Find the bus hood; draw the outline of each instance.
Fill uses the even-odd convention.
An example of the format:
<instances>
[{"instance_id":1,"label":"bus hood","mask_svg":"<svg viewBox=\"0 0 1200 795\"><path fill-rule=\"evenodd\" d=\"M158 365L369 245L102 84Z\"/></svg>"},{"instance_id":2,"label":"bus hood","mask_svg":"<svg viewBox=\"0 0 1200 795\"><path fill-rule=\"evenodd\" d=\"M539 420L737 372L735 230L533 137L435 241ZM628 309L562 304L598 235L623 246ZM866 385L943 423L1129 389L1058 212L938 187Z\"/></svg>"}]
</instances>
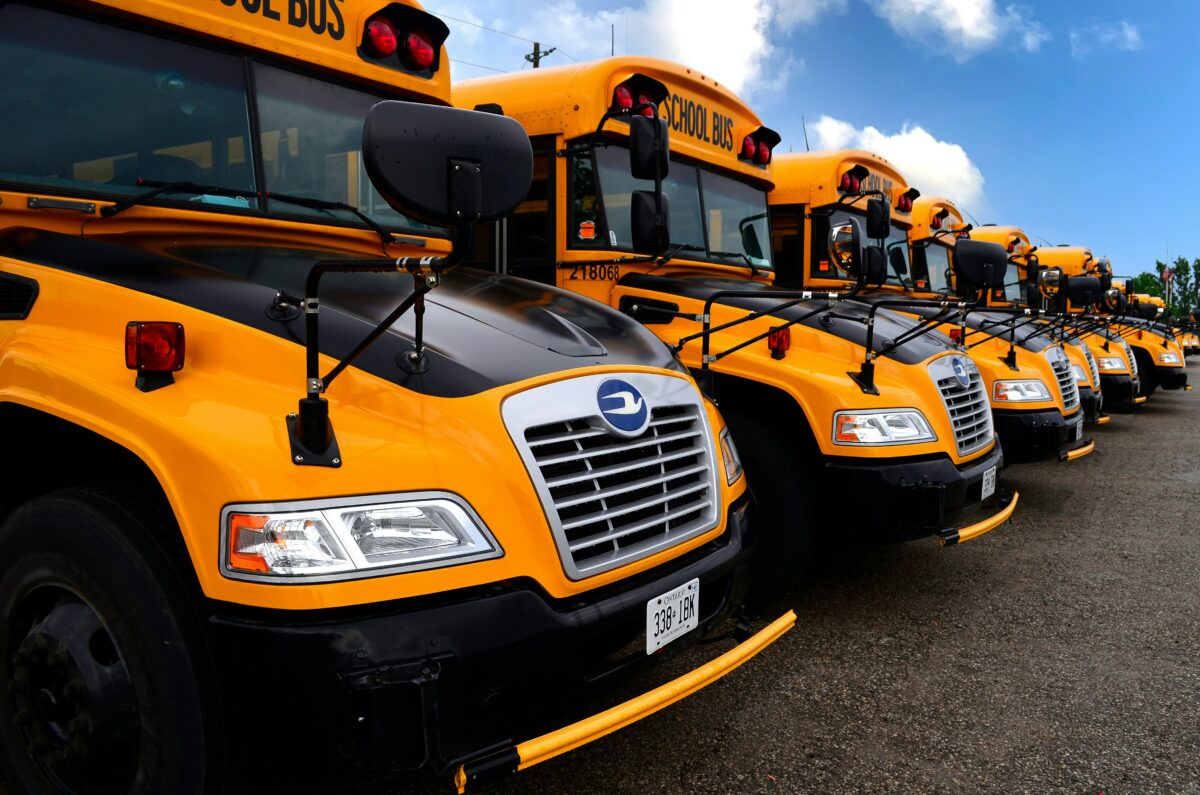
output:
<instances>
[{"instance_id":1,"label":"bus hood","mask_svg":"<svg viewBox=\"0 0 1200 795\"><path fill-rule=\"evenodd\" d=\"M462 268L443 275L442 283L427 296L423 331L430 367L423 373L407 373L396 361L413 348L414 315L411 310L359 358L354 366L411 390L437 397L459 397L554 372L590 366L643 366L683 371L661 341L634 320L587 298L520 279ZM27 228L12 228L0 235L0 256L65 270L179 303L303 344L304 322L300 312L268 313L280 293L297 306L310 268L321 259L349 259L345 253L253 245L160 245L127 235L102 240ZM329 273L321 281L321 352L337 359L345 355L413 290L411 275Z\"/></svg>"}]
</instances>

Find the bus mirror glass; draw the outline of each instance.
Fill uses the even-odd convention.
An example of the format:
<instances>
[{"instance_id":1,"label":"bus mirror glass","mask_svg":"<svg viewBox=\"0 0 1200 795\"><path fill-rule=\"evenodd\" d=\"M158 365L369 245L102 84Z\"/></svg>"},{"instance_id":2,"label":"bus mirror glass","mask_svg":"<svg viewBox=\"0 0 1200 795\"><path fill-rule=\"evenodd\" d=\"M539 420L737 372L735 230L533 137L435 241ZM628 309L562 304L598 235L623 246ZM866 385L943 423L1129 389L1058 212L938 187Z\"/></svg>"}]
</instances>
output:
<instances>
[{"instance_id":1,"label":"bus mirror glass","mask_svg":"<svg viewBox=\"0 0 1200 795\"><path fill-rule=\"evenodd\" d=\"M868 200L866 211L866 238L874 240L884 240L891 234L890 213L890 206L886 200L873 198Z\"/></svg>"},{"instance_id":2,"label":"bus mirror glass","mask_svg":"<svg viewBox=\"0 0 1200 795\"><path fill-rule=\"evenodd\" d=\"M858 219L850 218L831 226L828 241L828 249L831 263L842 273L856 279L861 272L863 254L862 249L862 233Z\"/></svg>"},{"instance_id":3,"label":"bus mirror glass","mask_svg":"<svg viewBox=\"0 0 1200 795\"><path fill-rule=\"evenodd\" d=\"M383 101L371 108L364 125L362 148L364 166L375 188L393 209L413 219L438 226L491 222L510 214L525 198L532 182L533 160L529 138L520 124L510 118L489 113L398 101Z\"/></svg>"},{"instance_id":4,"label":"bus mirror glass","mask_svg":"<svg viewBox=\"0 0 1200 795\"><path fill-rule=\"evenodd\" d=\"M888 260L893 272L899 276L905 276L908 272L907 264L903 249L903 244L889 246L888 251Z\"/></svg>"},{"instance_id":5,"label":"bus mirror glass","mask_svg":"<svg viewBox=\"0 0 1200 795\"><path fill-rule=\"evenodd\" d=\"M1092 276L1077 276L1067 278L1067 294L1072 306L1080 308L1086 308L1100 300L1103 292L1099 278Z\"/></svg>"},{"instance_id":6,"label":"bus mirror glass","mask_svg":"<svg viewBox=\"0 0 1200 795\"><path fill-rule=\"evenodd\" d=\"M883 284L887 277L887 257L881 247L872 245L867 247L864 252L865 281L867 285L875 287Z\"/></svg>"},{"instance_id":7,"label":"bus mirror glass","mask_svg":"<svg viewBox=\"0 0 1200 795\"><path fill-rule=\"evenodd\" d=\"M1110 288L1104 291L1103 298L1103 306L1106 311L1112 314L1120 314L1125 300L1124 296L1120 290L1114 288Z\"/></svg>"},{"instance_id":8,"label":"bus mirror glass","mask_svg":"<svg viewBox=\"0 0 1200 795\"><path fill-rule=\"evenodd\" d=\"M631 175L638 180L654 180L657 176L664 179L669 173L669 140L666 119L634 115L629 117L630 127L630 137L629 142ZM657 125L659 135L654 134Z\"/></svg>"},{"instance_id":9,"label":"bus mirror glass","mask_svg":"<svg viewBox=\"0 0 1200 795\"><path fill-rule=\"evenodd\" d=\"M760 260L764 258L762 249L755 226L751 223L743 225L741 230L742 244L744 254L749 258L755 260Z\"/></svg>"},{"instance_id":10,"label":"bus mirror glass","mask_svg":"<svg viewBox=\"0 0 1200 795\"><path fill-rule=\"evenodd\" d=\"M1009 264L1006 249L998 244L965 238L958 238L955 243L953 255L953 266L960 295L979 290L1004 290Z\"/></svg>"},{"instance_id":11,"label":"bus mirror glass","mask_svg":"<svg viewBox=\"0 0 1200 795\"><path fill-rule=\"evenodd\" d=\"M633 191L631 195L631 221L632 247L635 252L647 255L657 255L665 251L670 246L669 213L668 197L664 194L658 197L662 204L662 213L658 211L655 193L651 191Z\"/></svg>"}]
</instances>

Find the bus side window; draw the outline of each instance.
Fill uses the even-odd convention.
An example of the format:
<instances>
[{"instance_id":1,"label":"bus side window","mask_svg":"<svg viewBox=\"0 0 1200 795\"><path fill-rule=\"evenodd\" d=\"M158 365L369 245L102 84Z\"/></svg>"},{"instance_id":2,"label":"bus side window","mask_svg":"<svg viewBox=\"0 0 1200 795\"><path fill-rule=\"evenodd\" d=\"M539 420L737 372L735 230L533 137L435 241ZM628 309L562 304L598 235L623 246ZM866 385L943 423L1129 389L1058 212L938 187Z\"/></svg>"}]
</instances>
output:
<instances>
[{"instance_id":1,"label":"bus side window","mask_svg":"<svg viewBox=\"0 0 1200 795\"><path fill-rule=\"evenodd\" d=\"M507 233L507 273L547 284L555 284L555 248L554 177L555 153L553 137L533 139L534 164L532 184L526 198L518 207L510 218Z\"/></svg>"},{"instance_id":2,"label":"bus side window","mask_svg":"<svg viewBox=\"0 0 1200 795\"><path fill-rule=\"evenodd\" d=\"M803 207L771 212L771 242L776 273L775 283L781 287L796 289L803 287L803 254L804 232L803 228L804 216Z\"/></svg>"}]
</instances>

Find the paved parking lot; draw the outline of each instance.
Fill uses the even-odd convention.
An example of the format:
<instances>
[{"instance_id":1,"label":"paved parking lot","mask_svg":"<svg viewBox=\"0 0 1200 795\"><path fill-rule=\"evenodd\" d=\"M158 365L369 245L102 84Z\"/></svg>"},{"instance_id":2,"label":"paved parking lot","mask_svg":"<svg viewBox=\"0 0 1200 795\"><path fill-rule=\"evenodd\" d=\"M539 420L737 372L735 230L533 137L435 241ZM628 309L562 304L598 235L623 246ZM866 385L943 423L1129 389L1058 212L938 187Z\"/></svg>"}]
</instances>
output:
<instances>
[{"instance_id":1,"label":"paved parking lot","mask_svg":"<svg viewBox=\"0 0 1200 795\"><path fill-rule=\"evenodd\" d=\"M1022 493L1014 520L981 539L947 551L930 542L837 555L821 561L812 580L788 597L800 616L796 629L755 660L698 695L614 736L522 774L488 793L985 793L1200 793L1200 473L1200 392L1157 393L1135 416L1116 416L1110 425L1093 431L1097 452L1076 462L1028 465L1006 471L1007 482Z\"/></svg>"},{"instance_id":2,"label":"paved parking lot","mask_svg":"<svg viewBox=\"0 0 1200 795\"><path fill-rule=\"evenodd\" d=\"M1116 416L1109 426L1094 431L1098 452L1072 464L1047 463L1008 470L1006 483L1021 490L1021 504L1013 522L978 540L944 552L931 542L839 553L819 561L812 578L778 605L797 608L798 626L764 654L705 691L631 728L488 789L488 793L945 793L1200 793L1200 554L1196 517L1200 510L1200 393L1159 393L1134 416ZM671 662L680 673L711 647Z\"/></svg>"}]
</instances>

